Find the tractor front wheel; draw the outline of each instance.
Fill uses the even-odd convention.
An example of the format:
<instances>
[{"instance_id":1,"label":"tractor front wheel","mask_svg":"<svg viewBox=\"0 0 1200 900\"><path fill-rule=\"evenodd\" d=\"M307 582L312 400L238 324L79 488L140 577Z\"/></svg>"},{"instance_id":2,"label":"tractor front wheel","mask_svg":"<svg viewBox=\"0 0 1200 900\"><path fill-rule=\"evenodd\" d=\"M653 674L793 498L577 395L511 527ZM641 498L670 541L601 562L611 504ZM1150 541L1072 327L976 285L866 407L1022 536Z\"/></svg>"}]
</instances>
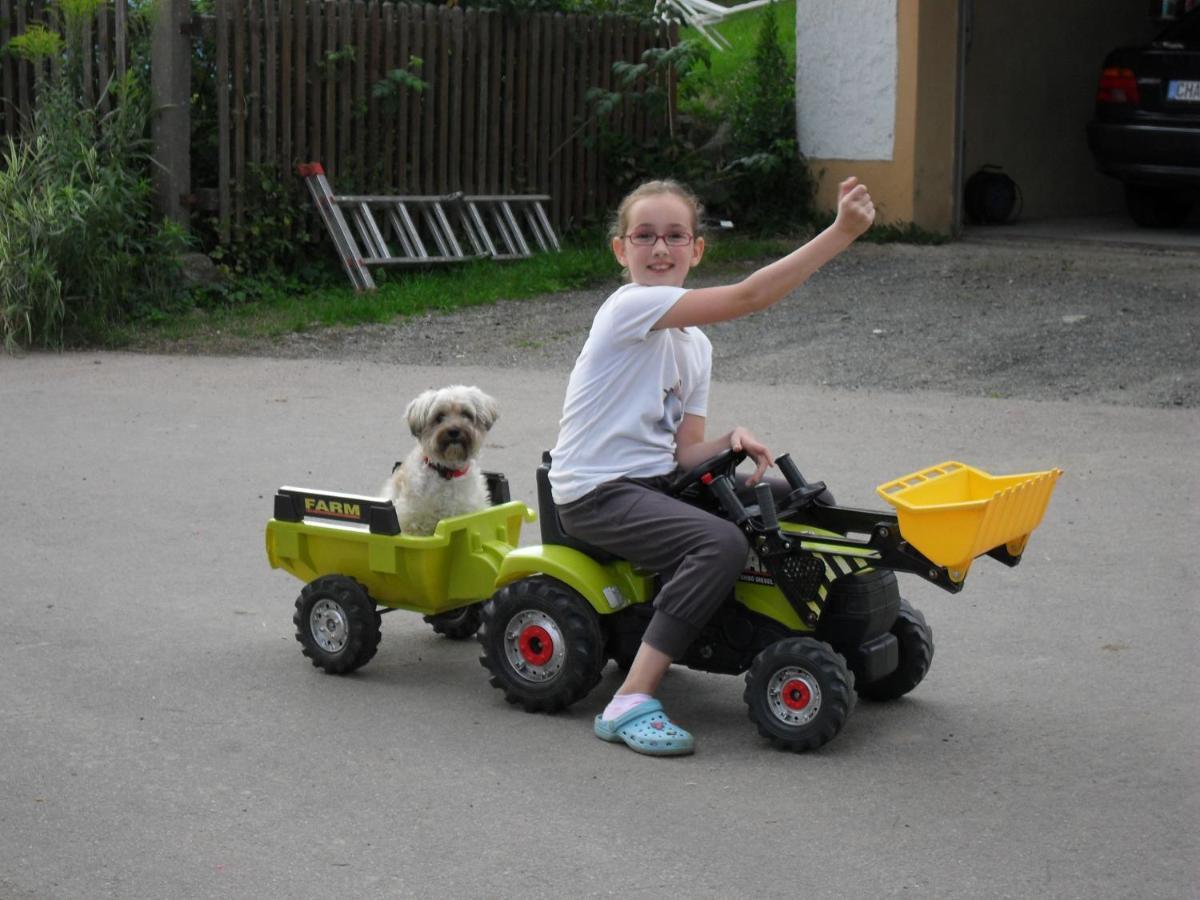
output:
<instances>
[{"instance_id":1,"label":"tractor front wheel","mask_svg":"<svg viewBox=\"0 0 1200 900\"><path fill-rule=\"evenodd\" d=\"M778 640L758 654L746 676L745 700L749 709L749 717L757 726L759 733L784 749L797 752L816 749L834 738L840 731L854 706L853 675L848 669L844 658L825 643L806 636Z\"/></svg>"}]
</instances>

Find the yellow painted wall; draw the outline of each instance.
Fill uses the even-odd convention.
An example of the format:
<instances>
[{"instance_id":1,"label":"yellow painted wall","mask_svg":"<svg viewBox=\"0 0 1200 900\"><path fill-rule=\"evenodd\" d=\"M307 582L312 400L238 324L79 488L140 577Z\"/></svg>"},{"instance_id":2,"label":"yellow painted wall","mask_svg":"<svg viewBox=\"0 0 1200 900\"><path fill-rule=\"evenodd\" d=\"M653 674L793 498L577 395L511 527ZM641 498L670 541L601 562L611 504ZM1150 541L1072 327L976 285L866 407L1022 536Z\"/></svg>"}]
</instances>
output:
<instances>
[{"instance_id":1,"label":"yellow painted wall","mask_svg":"<svg viewBox=\"0 0 1200 900\"><path fill-rule=\"evenodd\" d=\"M853 174L869 186L877 207L878 223L913 223L932 231L949 232L954 224L955 129L958 37L958 0L899 0L897 11L897 86L895 136L892 160L809 159L810 168L817 180L816 208L830 210L836 206L837 186L846 177Z\"/></svg>"},{"instance_id":2,"label":"yellow painted wall","mask_svg":"<svg viewBox=\"0 0 1200 900\"><path fill-rule=\"evenodd\" d=\"M956 125L958 97L957 75L959 55L959 25L957 0L922 0L919 7L919 53L917 71L917 103L914 126L913 203L912 221L921 228L946 233L955 227L957 134Z\"/></svg>"}]
</instances>

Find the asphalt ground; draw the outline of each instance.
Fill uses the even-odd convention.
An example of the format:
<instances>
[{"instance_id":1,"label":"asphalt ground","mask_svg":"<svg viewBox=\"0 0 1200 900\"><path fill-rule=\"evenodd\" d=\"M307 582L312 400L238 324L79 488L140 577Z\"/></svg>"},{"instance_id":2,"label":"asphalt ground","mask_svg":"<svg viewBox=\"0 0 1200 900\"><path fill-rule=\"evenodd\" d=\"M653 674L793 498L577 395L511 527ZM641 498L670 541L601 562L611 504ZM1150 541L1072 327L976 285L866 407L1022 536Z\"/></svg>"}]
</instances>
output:
<instances>
[{"instance_id":1,"label":"asphalt ground","mask_svg":"<svg viewBox=\"0 0 1200 900\"><path fill-rule=\"evenodd\" d=\"M620 679L611 664L597 690L562 715L528 715L505 703L477 662L478 646L440 639L413 613L388 614L379 655L352 677L326 676L301 656L290 619L300 582L267 566L262 533L280 484L371 493L408 447L400 412L420 389L460 381L485 386L502 404L484 461L510 478L514 497L533 503L536 459L554 438L566 372L333 361L77 353L0 358L0 604L10 635L0 650L0 896L9 900L88 898L528 897L698 897L1195 898L1200 847L1196 552L1200 488L1196 468L1198 410L921 392L844 391L821 386L720 381L713 386L713 430L748 420L776 452L790 450L808 476L825 480L844 504L879 506L874 485L950 458L1002 474L1060 466L1066 471L1020 567L979 559L958 596L902 575L903 593L928 616L938 648L927 680L908 697L887 705L859 703L840 736L817 752L797 755L772 749L747 719L741 678L673 669L661 692L669 712L697 735L698 753L686 759L649 759L593 738L590 723Z\"/></svg>"}]
</instances>

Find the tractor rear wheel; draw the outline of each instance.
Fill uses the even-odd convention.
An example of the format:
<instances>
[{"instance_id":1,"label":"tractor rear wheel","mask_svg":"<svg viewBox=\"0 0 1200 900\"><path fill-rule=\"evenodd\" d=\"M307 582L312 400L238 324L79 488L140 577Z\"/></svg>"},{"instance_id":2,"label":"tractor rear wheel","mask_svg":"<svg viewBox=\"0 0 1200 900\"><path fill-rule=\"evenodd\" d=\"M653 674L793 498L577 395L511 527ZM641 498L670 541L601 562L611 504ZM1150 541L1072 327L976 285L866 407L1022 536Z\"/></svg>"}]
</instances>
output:
<instances>
[{"instance_id":1,"label":"tractor rear wheel","mask_svg":"<svg viewBox=\"0 0 1200 900\"><path fill-rule=\"evenodd\" d=\"M921 612L902 599L900 611L890 631L897 639L899 646L899 664L892 673L876 681L861 685L858 689L859 697L873 701L888 701L897 699L913 690L925 677L930 667L934 651L932 631Z\"/></svg>"},{"instance_id":2,"label":"tractor rear wheel","mask_svg":"<svg viewBox=\"0 0 1200 900\"><path fill-rule=\"evenodd\" d=\"M564 708L585 696L599 680L606 661L603 636L597 614L582 596L563 583L545 576L534 576L502 587L484 606L478 639L483 649L481 664L491 673L490 684L504 692L506 700L531 712L553 712Z\"/></svg>"}]
</instances>

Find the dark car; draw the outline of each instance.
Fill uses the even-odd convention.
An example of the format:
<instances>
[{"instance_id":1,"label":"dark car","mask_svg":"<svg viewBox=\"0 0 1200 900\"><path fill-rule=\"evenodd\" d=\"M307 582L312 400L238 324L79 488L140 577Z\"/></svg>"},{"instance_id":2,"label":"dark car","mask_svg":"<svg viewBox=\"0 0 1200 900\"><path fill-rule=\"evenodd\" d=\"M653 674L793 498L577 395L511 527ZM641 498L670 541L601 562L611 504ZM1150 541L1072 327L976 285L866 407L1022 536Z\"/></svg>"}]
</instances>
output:
<instances>
[{"instance_id":1,"label":"dark car","mask_svg":"<svg viewBox=\"0 0 1200 900\"><path fill-rule=\"evenodd\" d=\"M1171 227L1183 224L1200 198L1200 7L1196 7L1166 28L1147 46L1115 49L1104 61L1096 98L1095 118L1087 127L1088 143L1100 171L1124 182L1129 213L1138 224L1153 227Z\"/></svg>"}]
</instances>

